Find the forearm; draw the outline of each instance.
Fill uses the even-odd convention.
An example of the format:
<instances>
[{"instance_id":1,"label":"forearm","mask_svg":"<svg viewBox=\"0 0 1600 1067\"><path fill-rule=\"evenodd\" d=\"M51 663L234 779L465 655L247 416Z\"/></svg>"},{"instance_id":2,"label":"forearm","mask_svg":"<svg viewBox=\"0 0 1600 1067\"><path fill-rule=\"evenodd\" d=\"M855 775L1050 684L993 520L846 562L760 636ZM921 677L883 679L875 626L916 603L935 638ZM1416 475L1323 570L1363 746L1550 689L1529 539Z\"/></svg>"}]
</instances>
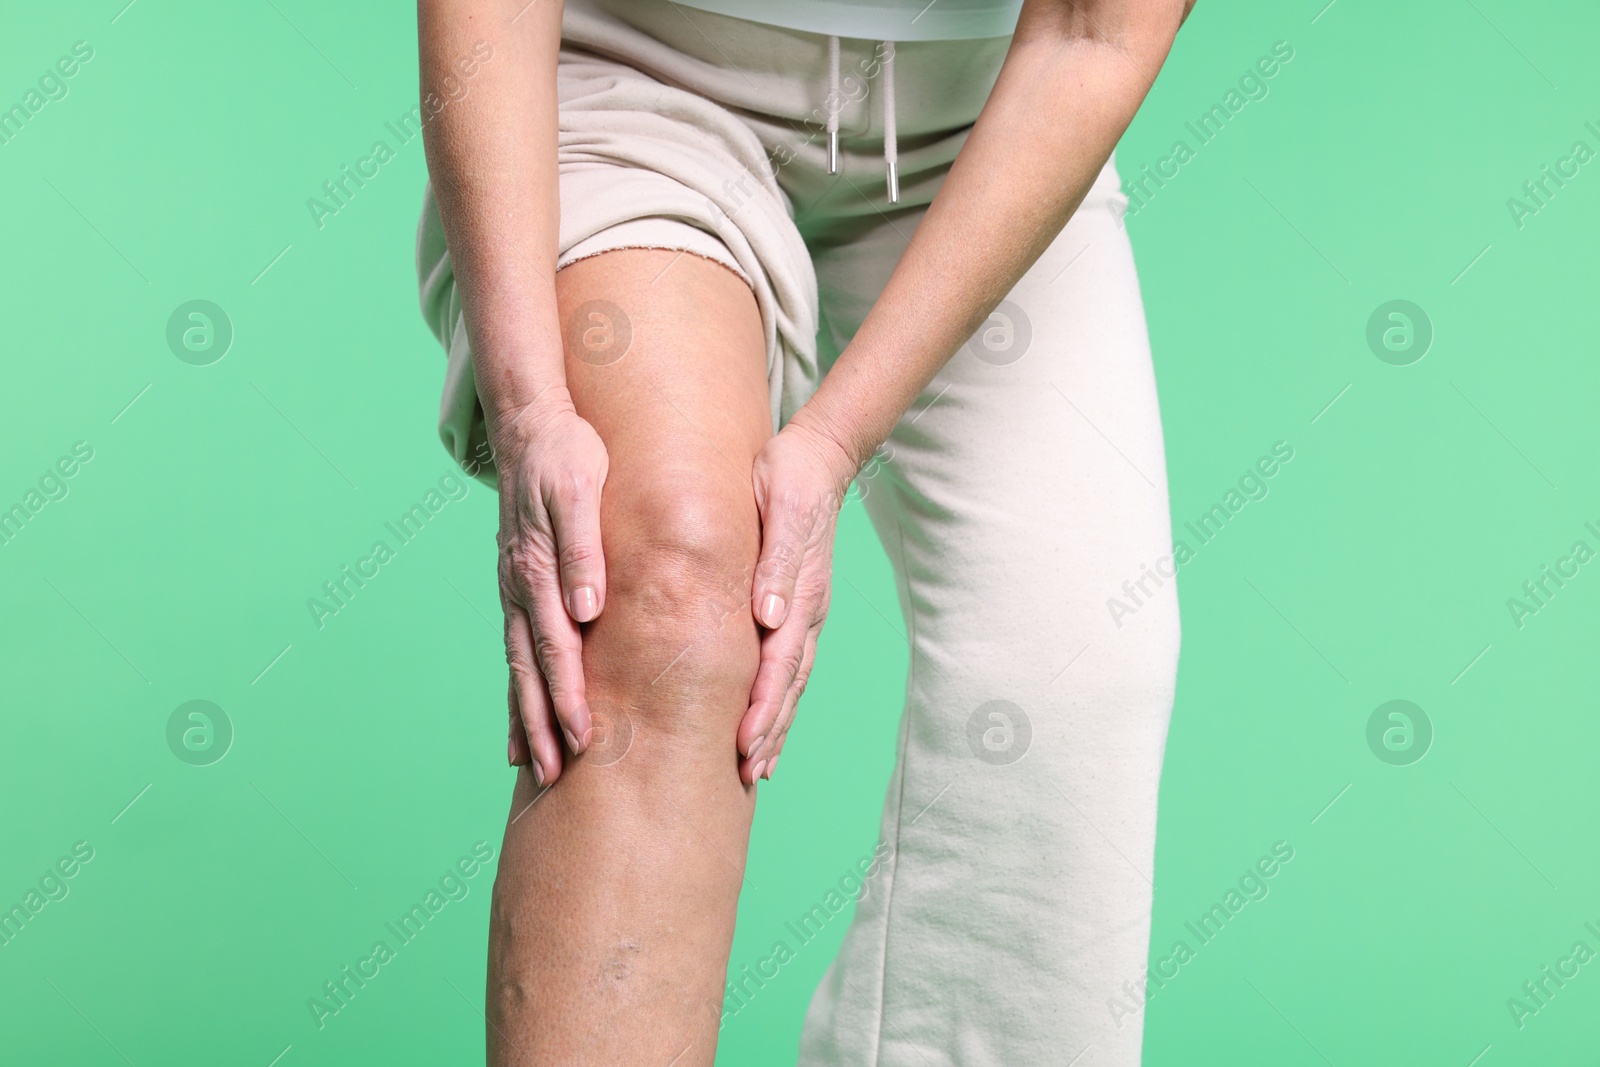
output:
<instances>
[{"instance_id":1,"label":"forearm","mask_svg":"<svg viewBox=\"0 0 1600 1067\"><path fill-rule=\"evenodd\" d=\"M426 104L431 93L446 104L423 125L429 172L450 254L472 349L478 393L492 429L500 419L565 383L554 279L558 226L555 74L560 35L562 0L537 0L523 9L521 0L418 0L421 93ZM461 94L464 60L474 67L469 93Z\"/></svg>"},{"instance_id":2,"label":"forearm","mask_svg":"<svg viewBox=\"0 0 1600 1067\"><path fill-rule=\"evenodd\" d=\"M1083 2L1027 0L999 78L967 141L875 305L814 396L794 418L838 443L855 466L865 462L918 394L1062 230L1086 194L1135 113L1166 56L1187 7L1181 0Z\"/></svg>"}]
</instances>

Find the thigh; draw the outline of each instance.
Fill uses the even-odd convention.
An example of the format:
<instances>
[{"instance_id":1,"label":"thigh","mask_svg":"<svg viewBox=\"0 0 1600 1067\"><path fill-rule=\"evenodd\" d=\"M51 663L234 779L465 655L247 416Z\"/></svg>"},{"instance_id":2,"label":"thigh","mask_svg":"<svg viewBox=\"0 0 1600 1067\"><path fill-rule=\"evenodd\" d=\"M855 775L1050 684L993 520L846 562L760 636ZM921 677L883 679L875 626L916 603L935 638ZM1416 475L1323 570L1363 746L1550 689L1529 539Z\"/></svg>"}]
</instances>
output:
<instances>
[{"instance_id":1,"label":"thigh","mask_svg":"<svg viewBox=\"0 0 1600 1067\"><path fill-rule=\"evenodd\" d=\"M560 214L557 285L567 315L590 299L612 300L643 331L674 307L685 338L716 337L729 326L726 316L713 317L696 303L710 258L737 272L744 289L721 277L719 284L739 306L735 314L741 327L754 323L759 334L769 434L784 413L785 396L805 396L815 375L815 283L810 260L766 153L742 115L694 92L662 82L620 60L564 48L558 69ZM423 316L446 349L447 364L439 420L440 438L456 461L493 486L496 472L475 384L470 340L437 206L430 189L425 198L417 236L417 260ZM576 393L590 380L597 390L587 394L599 409L608 388L622 378L636 383L643 368L629 355L615 368L592 369L595 359L571 360ZM672 355L653 349L651 367L692 363L695 354L686 348ZM720 355L701 347L715 383L729 372ZM648 271L631 265L665 248L675 251ZM585 315L585 326L601 337L605 325ZM748 381L741 365L736 389Z\"/></svg>"},{"instance_id":2,"label":"thigh","mask_svg":"<svg viewBox=\"0 0 1600 1067\"><path fill-rule=\"evenodd\" d=\"M728 268L691 253L661 249L618 249L577 261L557 273L557 292L565 343L568 385L578 412L595 426L608 450L609 468L601 496L602 547L608 574L607 607L585 633L585 673L594 684L633 684L641 672L655 679L683 649L671 646L685 627L717 631L717 638L747 646L752 665L757 655L753 625L722 627L722 619L748 606L750 577L759 549L759 521L751 480L752 459L771 435L765 345L760 316L750 287ZM607 637L624 628L634 643L656 629L662 644L627 657L603 654ZM662 693L692 678L696 657L686 657L653 687ZM720 731L726 723L702 724Z\"/></svg>"},{"instance_id":3,"label":"thigh","mask_svg":"<svg viewBox=\"0 0 1600 1067\"><path fill-rule=\"evenodd\" d=\"M611 460L604 499L614 500L707 481L749 497L751 460L772 433L767 407L768 384L763 326L751 288L728 268L692 253L666 249L617 249L577 261L557 272L556 283L566 356L567 383L579 413L594 426L606 444Z\"/></svg>"}]
</instances>

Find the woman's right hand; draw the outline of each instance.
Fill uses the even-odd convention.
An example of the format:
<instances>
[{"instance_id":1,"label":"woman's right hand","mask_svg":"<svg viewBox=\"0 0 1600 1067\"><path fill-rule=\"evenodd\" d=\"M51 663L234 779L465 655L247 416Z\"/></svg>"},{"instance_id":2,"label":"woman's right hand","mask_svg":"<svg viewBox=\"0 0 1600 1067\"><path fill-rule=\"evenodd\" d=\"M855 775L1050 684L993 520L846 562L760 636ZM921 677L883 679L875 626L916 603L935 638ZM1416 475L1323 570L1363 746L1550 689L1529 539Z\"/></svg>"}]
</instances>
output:
<instances>
[{"instance_id":1,"label":"woman's right hand","mask_svg":"<svg viewBox=\"0 0 1600 1067\"><path fill-rule=\"evenodd\" d=\"M498 574L505 625L505 649L510 672L508 695L510 722L508 758L512 765L530 764L539 785L550 785L560 774L565 756L557 727L573 754L583 751L591 740L591 719L582 672L580 624L594 620L604 606L606 584L600 525L600 496L608 471L608 452L594 428L577 413L564 386L547 389L533 404L495 418L491 432L499 483L500 517Z\"/></svg>"}]
</instances>

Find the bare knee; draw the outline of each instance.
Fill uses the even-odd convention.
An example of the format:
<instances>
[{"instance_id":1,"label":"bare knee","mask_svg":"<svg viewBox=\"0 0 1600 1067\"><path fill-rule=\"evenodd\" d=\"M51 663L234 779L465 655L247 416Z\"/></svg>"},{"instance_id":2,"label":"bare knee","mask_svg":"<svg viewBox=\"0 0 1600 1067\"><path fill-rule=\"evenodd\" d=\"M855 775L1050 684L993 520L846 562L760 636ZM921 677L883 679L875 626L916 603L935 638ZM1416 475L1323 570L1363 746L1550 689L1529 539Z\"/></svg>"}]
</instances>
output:
<instances>
[{"instance_id":1,"label":"bare knee","mask_svg":"<svg viewBox=\"0 0 1600 1067\"><path fill-rule=\"evenodd\" d=\"M585 669L596 697L620 701L634 718L673 732L711 727L720 734L739 721L760 661L757 631L748 607L753 572L759 549L758 519L751 490L730 478L676 477L666 473L645 491L625 492L608 499L603 517L608 584L606 608L585 640Z\"/></svg>"}]
</instances>

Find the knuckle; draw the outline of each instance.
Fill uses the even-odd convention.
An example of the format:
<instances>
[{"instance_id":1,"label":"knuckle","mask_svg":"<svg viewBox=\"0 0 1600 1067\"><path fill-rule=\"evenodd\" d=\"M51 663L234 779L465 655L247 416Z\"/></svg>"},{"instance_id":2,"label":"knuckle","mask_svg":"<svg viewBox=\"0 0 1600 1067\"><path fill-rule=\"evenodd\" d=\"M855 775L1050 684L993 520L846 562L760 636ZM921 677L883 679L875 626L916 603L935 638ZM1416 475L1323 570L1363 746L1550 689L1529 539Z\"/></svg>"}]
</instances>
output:
<instances>
[{"instance_id":1,"label":"knuckle","mask_svg":"<svg viewBox=\"0 0 1600 1067\"><path fill-rule=\"evenodd\" d=\"M600 561L602 555L596 546L582 539L571 539L561 546L559 556L561 570L566 571L591 567Z\"/></svg>"},{"instance_id":2,"label":"knuckle","mask_svg":"<svg viewBox=\"0 0 1600 1067\"><path fill-rule=\"evenodd\" d=\"M566 509L575 508L592 497L596 484L594 478L587 472L580 470L570 470L563 473L552 481L551 488L551 500Z\"/></svg>"},{"instance_id":3,"label":"knuckle","mask_svg":"<svg viewBox=\"0 0 1600 1067\"><path fill-rule=\"evenodd\" d=\"M818 560L815 566L807 568L807 572L796 581L795 599L796 603L805 605L814 623L819 622L825 617L831 604L831 566L825 561Z\"/></svg>"},{"instance_id":4,"label":"knuckle","mask_svg":"<svg viewBox=\"0 0 1600 1067\"><path fill-rule=\"evenodd\" d=\"M507 640L505 647L505 656L508 667L516 679L524 681L532 675L534 670L534 665L523 647L518 643Z\"/></svg>"},{"instance_id":5,"label":"knuckle","mask_svg":"<svg viewBox=\"0 0 1600 1067\"><path fill-rule=\"evenodd\" d=\"M536 636L534 644L536 657L540 671L553 695L558 691L567 691L567 678L563 668L568 661L570 651L560 642L541 634Z\"/></svg>"},{"instance_id":6,"label":"knuckle","mask_svg":"<svg viewBox=\"0 0 1600 1067\"><path fill-rule=\"evenodd\" d=\"M502 542L498 559L498 569L502 585L518 590L528 588L536 577L548 570L549 553L535 541L527 538L517 538Z\"/></svg>"},{"instance_id":7,"label":"knuckle","mask_svg":"<svg viewBox=\"0 0 1600 1067\"><path fill-rule=\"evenodd\" d=\"M563 473L562 481L567 487L581 496L591 494L597 490L599 485L598 472L591 464L594 457L585 455L572 467Z\"/></svg>"},{"instance_id":8,"label":"knuckle","mask_svg":"<svg viewBox=\"0 0 1600 1067\"><path fill-rule=\"evenodd\" d=\"M784 677L791 679L791 684L802 672L803 662L801 651L797 651L781 653L778 658L778 665Z\"/></svg>"},{"instance_id":9,"label":"knuckle","mask_svg":"<svg viewBox=\"0 0 1600 1067\"><path fill-rule=\"evenodd\" d=\"M798 575L801 552L794 542L785 540L773 545L758 568L758 575L764 582L792 582Z\"/></svg>"},{"instance_id":10,"label":"knuckle","mask_svg":"<svg viewBox=\"0 0 1600 1067\"><path fill-rule=\"evenodd\" d=\"M787 485L778 489L774 495L773 502L781 513L792 519L801 515L805 509L808 499L808 495L792 485Z\"/></svg>"},{"instance_id":11,"label":"knuckle","mask_svg":"<svg viewBox=\"0 0 1600 1067\"><path fill-rule=\"evenodd\" d=\"M831 601L830 595L825 592L815 599L812 616L812 621L815 629L820 629L826 618L830 609Z\"/></svg>"},{"instance_id":12,"label":"knuckle","mask_svg":"<svg viewBox=\"0 0 1600 1067\"><path fill-rule=\"evenodd\" d=\"M513 614L520 606L522 602L517 585L509 579L509 575L502 573L497 582L501 609L505 617L507 627L511 624Z\"/></svg>"}]
</instances>

